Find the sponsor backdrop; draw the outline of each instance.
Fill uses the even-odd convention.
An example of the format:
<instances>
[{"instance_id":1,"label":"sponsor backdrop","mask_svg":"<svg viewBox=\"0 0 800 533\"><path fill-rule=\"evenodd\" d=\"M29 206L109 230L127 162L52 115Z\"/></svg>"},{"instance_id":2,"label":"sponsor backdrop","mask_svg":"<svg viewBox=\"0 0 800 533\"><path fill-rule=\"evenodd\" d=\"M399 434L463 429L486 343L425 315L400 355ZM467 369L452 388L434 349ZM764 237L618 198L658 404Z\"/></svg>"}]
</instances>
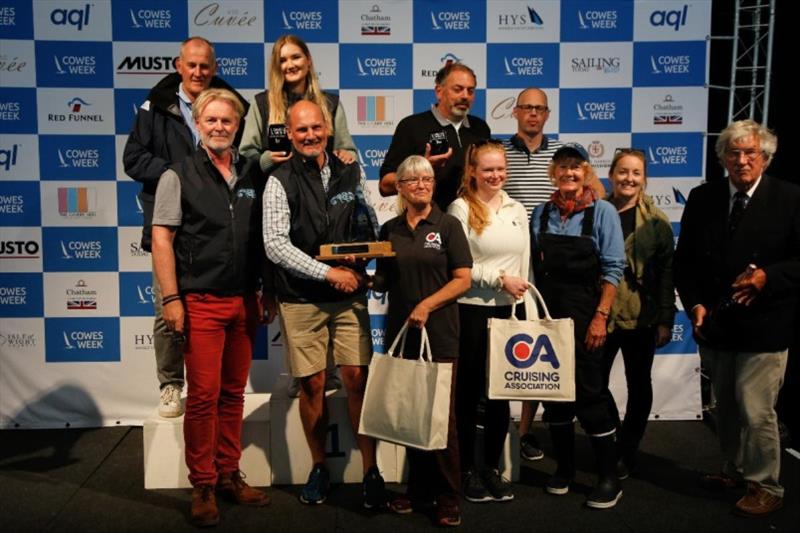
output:
<instances>
[{"instance_id":1,"label":"sponsor backdrop","mask_svg":"<svg viewBox=\"0 0 800 533\"><path fill-rule=\"evenodd\" d=\"M295 33L309 42L323 88L339 92L382 220L392 215L393 200L378 198L377 174L398 120L428 108L434 100L433 82L436 71L448 61L462 61L477 71L478 89L473 113L485 118L496 136L505 137L516 131L511 112L517 92L528 85L544 88L553 107L547 134L584 143L603 177L616 147L635 146L646 151L650 170L649 191L677 227L688 190L703 180L711 0L669 2L594 0L338 0L0 0L0 341L0 427L30 427L138 424L153 411L157 399L152 340L152 284L149 255L139 247L141 208L135 196L140 187L121 170L121 153L137 109L157 80L172 71L180 40L199 34L216 43L219 74L248 97L264 87L271 43L283 33ZM681 313L673 331L673 341L656 357L654 413L663 418L685 418L699 415L699 365L686 316ZM250 384L252 390L271 391L282 370L282 341L276 326L260 332ZM383 352L384 294L369 294L375 351Z\"/></svg>"}]
</instances>

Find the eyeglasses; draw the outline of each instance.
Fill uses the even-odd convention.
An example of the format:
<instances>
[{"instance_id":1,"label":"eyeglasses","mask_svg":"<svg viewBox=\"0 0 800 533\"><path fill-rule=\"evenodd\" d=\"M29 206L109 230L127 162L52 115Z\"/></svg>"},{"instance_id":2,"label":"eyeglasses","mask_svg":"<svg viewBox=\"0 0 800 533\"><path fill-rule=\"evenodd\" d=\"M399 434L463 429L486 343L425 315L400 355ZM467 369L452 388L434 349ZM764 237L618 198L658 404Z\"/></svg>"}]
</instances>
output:
<instances>
[{"instance_id":1,"label":"eyeglasses","mask_svg":"<svg viewBox=\"0 0 800 533\"><path fill-rule=\"evenodd\" d=\"M764 152L756 149L747 149L743 150L735 149L727 150L724 153L725 158L730 161L738 161L743 154L745 156L746 160L751 161L755 160L759 156Z\"/></svg>"},{"instance_id":2,"label":"eyeglasses","mask_svg":"<svg viewBox=\"0 0 800 533\"><path fill-rule=\"evenodd\" d=\"M418 176L418 177L399 179L399 183L407 185L419 186L421 185L430 186L435 180L433 176Z\"/></svg>"},{"instance_id":3,"label":"eyeglasses","mask_svg":"<svg viewBox=\"0 0 800 533\"><path fill-rule=\"evenodd\" d=\"M549 112L549 108L547 106L539 105L522 104L520 105L516 105L515 108L520 110L525 113L532 114L530 113L541 114Z\"/></svg>"}]
</instances>

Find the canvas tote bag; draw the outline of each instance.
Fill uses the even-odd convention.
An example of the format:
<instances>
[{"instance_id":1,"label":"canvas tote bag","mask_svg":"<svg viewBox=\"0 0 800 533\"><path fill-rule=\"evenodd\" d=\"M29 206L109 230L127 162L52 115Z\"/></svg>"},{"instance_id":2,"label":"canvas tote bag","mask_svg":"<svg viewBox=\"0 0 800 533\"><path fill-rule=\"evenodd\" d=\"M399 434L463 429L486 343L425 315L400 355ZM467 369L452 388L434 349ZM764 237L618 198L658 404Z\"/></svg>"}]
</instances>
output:
<instances>
[{"instance_id":1,"label":"canvas tote bag","mask_svg":"<svg viewBox=\"0 0 800 533\"><path fill-rule=\"evenodd\" d=\"M487 374L487 394L489 399L575 401L575 345L573 320L569 318L552 319L540 292L530 283L529 288L546 318L542 319L517 320L514 314L516 303L512 306L511 319L489 318L488 323Z\"/></svg>"},{"instance_id":2,"label":"canvas tote bag","mask_svg":"<svg viewBox=\"0 0 800 533\"><path fill-rule=\"evenodd\" d=\"M408 327L406 323L400 331L386 354L374 354L370 365L359 425L359 433L387 441L424 450L446 449L447 443L452 374L452 363L433 363L426 329L422 329L419 357L415 360L402 359ZM394 355L399 341L401 350Z\"/></svg>"}]
</instances>

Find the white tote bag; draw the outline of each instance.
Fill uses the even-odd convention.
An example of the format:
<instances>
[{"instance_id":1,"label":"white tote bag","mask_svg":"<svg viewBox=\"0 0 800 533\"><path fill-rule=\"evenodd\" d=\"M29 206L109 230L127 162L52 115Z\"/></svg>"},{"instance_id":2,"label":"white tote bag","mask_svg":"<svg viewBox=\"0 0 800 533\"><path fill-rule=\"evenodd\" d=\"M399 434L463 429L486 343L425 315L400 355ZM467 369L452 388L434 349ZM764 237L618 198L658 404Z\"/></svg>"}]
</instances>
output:
<instances>
[{"instance_id":1,"label":"white tote bag","mask_svg":"<svg viewBox=\"0 0 800 533\"><path fill-rule=\"evenodd\" d=\"M426 329L422 329L419 357L415 360L403 359L402 355L408 328L407 324L400 330L386 355L375 353L370 364L358 433L387 441L424 450L444 449L447 445L452 375L452 363L433 363ZM401 346L397 357L395 353L399 341Z\"/></svg>"},{"instance_id":2,"label":"white tote bag","mask_svg":"<svg viewBox=\"0 0 800 533\"><path fill-rule=\"evenodd\" d=\"M552 319L540 292L530 283L529 288L546 318L540 319L517 320L515 316L515 303L510 319L489 318L488 323L487 374L487 394L490 399L575 401L575 345L573 320L569 318Z\"/></svg>"}]
</instances>

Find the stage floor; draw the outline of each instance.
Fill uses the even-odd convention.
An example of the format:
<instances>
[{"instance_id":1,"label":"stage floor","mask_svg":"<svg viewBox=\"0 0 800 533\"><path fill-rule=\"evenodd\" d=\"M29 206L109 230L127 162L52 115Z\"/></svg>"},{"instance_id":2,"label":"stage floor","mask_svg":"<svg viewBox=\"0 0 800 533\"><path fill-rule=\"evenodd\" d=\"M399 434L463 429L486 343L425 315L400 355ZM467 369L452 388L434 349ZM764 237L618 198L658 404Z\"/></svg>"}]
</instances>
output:
<instances>
[{"instance_id":1,"label":"stage floor","mask_svg":"<svg viewBox=\"0 0 800 533\"><path fill-rule=\"evenodd\" d=\"M698 487L699 472L719 470L720 458L714 434L704 422L651 422L644 441L638 474L624 482L624 494L616 509L595 512L582 505L591 482L591 452L586 438L580 435L577 444L578 487L565 497L547 496L541 488L555 465L548 453L550 443L545 429L540 425L535 429L548 455L542 462L523 462L520 481L514 485L516 498L510 503L474 504L464 502L462 532L470 532L648 532L796 532L800 521L800 459L783 451L782 482L786 488L785 508L770 517L755 519L734 517L730 511L739 494L732 492L713 493ZM141 427L115 427L98 429L0 431L0 522L3 532L30 531L114 531L194 531L187 520L190 500L189 490L143 490L143 456ZM268 489L273 501L267 508L245 508L221 502L221 521L217 531L256 532L302 532L418 531L432 528L430 517L418 513L403 516L367 511L361 507L360 484L335 485L326 504L309 508L297 500L298 486L278 486ZM402 490L402 486L391 484L392 490Z\"/></svg>"}]
</instances>

